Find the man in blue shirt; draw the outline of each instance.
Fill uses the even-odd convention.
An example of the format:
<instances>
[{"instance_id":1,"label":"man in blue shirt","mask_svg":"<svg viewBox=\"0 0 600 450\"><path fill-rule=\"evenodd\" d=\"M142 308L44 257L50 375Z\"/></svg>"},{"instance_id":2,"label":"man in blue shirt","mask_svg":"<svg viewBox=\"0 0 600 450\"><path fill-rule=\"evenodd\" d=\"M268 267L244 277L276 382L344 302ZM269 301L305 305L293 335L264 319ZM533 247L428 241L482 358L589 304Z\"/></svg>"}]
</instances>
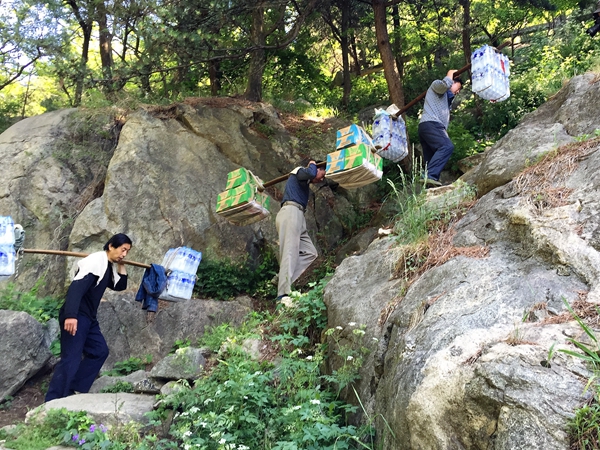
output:
<instances>
[{"instance_id":1,"label":"man in blue shirt","mask_svg":"<svg viewBox=\"0 0 600 450\"><path fill-rule=\"evenodd\" d=\"M132 242L127 235L120 233L111 237L104 247L104 251L93 253L78 262L78 270L68 289L65 301L59 312L59 322L61 326L61 358L55 369L45 398L46 402L71 395L77 392L87 393L109 354L109 349L101 332L97 318L97 311L102 297L107 287L118 292L127 288L127 276L123 260L131 248Z\"/></svg>"},{"instance_id":2,"label":"man in blue shirt","mask_svg":"<svg viewBox=\"0 0 600 450\"><path fill-rule=\"evenodd\" d=\"M450 118L450 107L454 98L459 92L462 87L462 81L458 78L454 78L455 70L449 70L443 79L432 82L426 94L423 111L418 128L419 139L423 149L424 162L427 169L426 184L433 186L441 186L440 180L440 173L452 155L454 146L448 135L447 130Z\"/></svg>"},{"instance_id":3,"label":"man in blue shirt","mask_svg":"<svg viewBox=\"0 0 600 450\"><path fill-rule=\"evenodd\" d=\"M313 244L307 231L306 222L304 215L308 202L310 191L309 184L323 181L325 174L325 169L317 166L315 161L311 160L306 168L298 167L292 171L286 184L283 198L281 204L281 209L276 218L276 225L279 236L280 256L280 267L278 279L278 301L290 294L292 284L310 265L318 256L317 250Z\"/></svg>"}]
</instances>

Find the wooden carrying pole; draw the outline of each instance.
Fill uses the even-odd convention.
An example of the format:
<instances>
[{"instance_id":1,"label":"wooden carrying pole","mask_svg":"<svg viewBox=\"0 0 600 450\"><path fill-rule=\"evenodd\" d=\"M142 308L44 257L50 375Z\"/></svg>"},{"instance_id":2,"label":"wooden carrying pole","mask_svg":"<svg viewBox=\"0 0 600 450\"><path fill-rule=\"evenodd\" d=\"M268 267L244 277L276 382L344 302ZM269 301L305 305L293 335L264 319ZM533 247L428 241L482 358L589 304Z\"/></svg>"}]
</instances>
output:
<instances>
[{"instance_id":1,"label":"wooden carrying pole","mask_svg":"<svg viewBox=\"0 0 600 450\"><path fill-rule=\"evenodd\" d=\"M424 91L417 97L407 104L396 113L395 112L394 117L398 117L424 98L426 95L427 91ZM454 76L458 76L466 71L471 67L471 62L460 69L457 70L454 74ZM506 41L495 49L500 50L509 45L510 45L511 41Z\"/></svg>"},{"instance_id":2,"label":"wooden carrying pole","mask_svg":"<svg viewBox=\"0 0 600 450\"><path fill-rule=\"evenodd\" d=\"M86 257L90 255L86 253L55 250L34 249L23 249L23 253L41 254L56 255L64 256L81 257ZM133 266L144 268L150 268L151 266L147 264L142 263L133 261L123 260L121 263Z\"/></svg>"},{"instance_id":3,"label":"wooden carrying pole","mask_svg":"<svg viewBox=\"0 0 600 450\"><path fill-rule=\"evenodd\" d=\"M404 113L410 108L423 99L426 95L427 91L425 91L398 111L394 116L397 117ZM289 177L289 173L262 184L266 188L272 186L288 179ZM463 73L471 67L470 63L460 69L456 71L454 75L457 76ZM499 50L509 45L510 45L511 41L506 41L495 49ZM320 167L326 166L326 162L322 162L316 165Z\"/></svg>"}]
</instances>

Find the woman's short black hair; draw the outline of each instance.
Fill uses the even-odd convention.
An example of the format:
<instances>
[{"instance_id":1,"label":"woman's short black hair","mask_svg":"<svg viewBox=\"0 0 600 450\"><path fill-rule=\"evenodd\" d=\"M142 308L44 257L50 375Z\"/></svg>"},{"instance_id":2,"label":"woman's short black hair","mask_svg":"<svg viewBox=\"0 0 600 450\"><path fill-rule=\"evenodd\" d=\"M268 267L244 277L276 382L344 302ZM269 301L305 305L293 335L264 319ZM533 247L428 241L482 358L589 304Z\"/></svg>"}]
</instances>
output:
<instances>
[{"instance_id":1,"label":"woman's short black hair","mask_svg":"<svg viewBox=\"0 0 600 450\"><path fill-rule=\"evenodd\" d=\"M122 233L118 233L118 234L113 235L109 240L104 246L103 250L108 251L109 249L109 245L113 247L113 248L117 248L123 245L123 244L127 244L132 245L132 242L130 238L126 235Z\"/></svg>"},{"instance_id":2,"label":"woman's short black hair","mask_svg":"<svg viewBox=\"0 0 600 450\"><path fill-rule=\"evenodd\" d=\"M462 78L459 75L457 78L456 76L453 80L454 83L460 83L461 87L464 85Z\"/></svg>"}]
</instances>

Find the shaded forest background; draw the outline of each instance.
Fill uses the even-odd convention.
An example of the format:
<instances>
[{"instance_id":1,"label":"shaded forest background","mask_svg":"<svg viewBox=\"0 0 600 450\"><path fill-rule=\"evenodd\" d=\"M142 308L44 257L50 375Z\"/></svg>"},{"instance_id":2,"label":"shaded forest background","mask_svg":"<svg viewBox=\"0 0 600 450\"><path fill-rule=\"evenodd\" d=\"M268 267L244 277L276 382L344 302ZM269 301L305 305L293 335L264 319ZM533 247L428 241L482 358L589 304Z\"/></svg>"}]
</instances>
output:
<instances>
[{"instance_id":1,"label":"shaded forest background","mask_svg":"<svg viewBox=\"0 0 600 450\"><path fill-rule=\"evenodd\" d=\"M458 0L166 0L3 0L0 6L0 131L22 118L65 107L82 106L93 108L114 106L130 111L140 104L166 104L197 96L232 96L254 101L267 101L283 111L323 116L339 115L350 120L369 122L374 106L386 106L392 102L401 107L425 90L433 79L443 77L449 68L457 69L469 63L472 50L484 44L496 46L509 41L504 51L512 60L511 97L502 103L490 104L470 94L468 82L459 99L449 132L456 145L455 160L481 151L516 125L522 116L540 105L574 75L600 68L600 37L592 37L585 31L594 24L592 13L596 8L596 0ZM415 141L420 102L406 112L409 135Z\"/></svg>"}]
</instances>

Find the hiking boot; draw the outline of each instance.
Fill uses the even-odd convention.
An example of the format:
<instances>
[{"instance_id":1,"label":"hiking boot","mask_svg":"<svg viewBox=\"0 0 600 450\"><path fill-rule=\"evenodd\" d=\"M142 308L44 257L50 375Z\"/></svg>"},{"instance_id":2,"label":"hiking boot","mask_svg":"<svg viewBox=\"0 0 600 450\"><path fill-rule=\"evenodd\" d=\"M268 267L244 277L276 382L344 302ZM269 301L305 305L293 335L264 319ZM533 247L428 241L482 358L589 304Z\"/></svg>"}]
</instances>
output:
<instances>
[{"instance_id":1,"label":"hiking boot","mask_svg":"<svg viewBox=\"0 0 600 450\"><path fill-rule=\"evenodd\" d=\"M156 315L156 312L148 311L146 314L146 323L149 324L153 323Z\"/></svg>"}]
</instances>

